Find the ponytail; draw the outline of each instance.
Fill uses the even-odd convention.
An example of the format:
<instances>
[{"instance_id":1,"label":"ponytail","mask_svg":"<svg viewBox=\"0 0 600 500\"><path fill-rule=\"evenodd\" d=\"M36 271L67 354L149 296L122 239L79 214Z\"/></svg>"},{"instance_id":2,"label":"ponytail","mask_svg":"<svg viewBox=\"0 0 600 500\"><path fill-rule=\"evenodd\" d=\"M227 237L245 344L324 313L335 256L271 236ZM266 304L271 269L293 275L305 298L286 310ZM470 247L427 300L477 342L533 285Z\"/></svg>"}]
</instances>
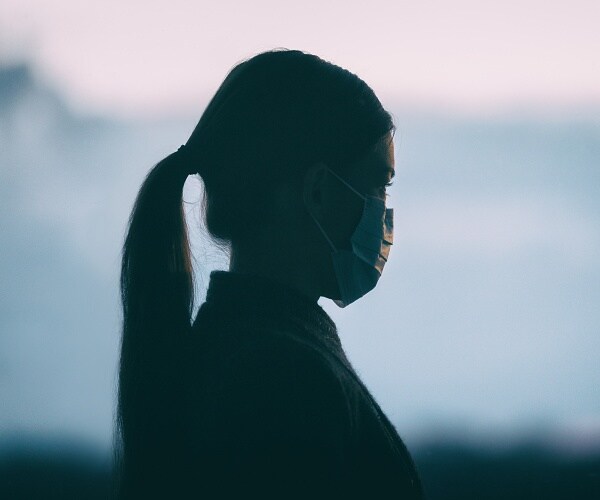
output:
<instances>
[{"instance_id":1,"label":"ponytail","mask_svg":"<svg viewBox=\"0 0 600 500\"><path fill-rule=\"evenodd\" d=\"M180 153L171 154L155 165L146 178L134 204L123 249L120 284L123 315L123 325L119 377L117 418L118 440L118 486L121 497L139 496L143 490L156 497L159 492L151 484L168 485L171 481L165 481L165 474L172 474L164 464L173 464L183 425L180 418L184 395L181 382L183 345L190 330L190 320L193 303L193 275L188 237L182 202L183 185L188 174L186 155Z\"/></svg>"}]
</instances>

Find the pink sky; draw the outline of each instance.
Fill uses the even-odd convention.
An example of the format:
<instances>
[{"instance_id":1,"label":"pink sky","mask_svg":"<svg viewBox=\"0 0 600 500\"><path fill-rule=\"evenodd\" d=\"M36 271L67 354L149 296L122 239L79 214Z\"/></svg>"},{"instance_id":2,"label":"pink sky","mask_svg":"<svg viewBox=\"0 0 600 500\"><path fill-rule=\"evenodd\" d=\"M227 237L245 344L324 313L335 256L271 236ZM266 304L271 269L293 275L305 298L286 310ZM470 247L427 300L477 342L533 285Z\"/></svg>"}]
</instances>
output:
<instances>
[{"instance_id":1,"label":"pink sky","mask_svg":"<svg viewBox=\"0 0 600 500\"><path fill-rule=\"evenodd\" d=\"M437 1L321 1L283 2L279 0L238 1L126 0L81 1L69 0L3 0L0 6L0 56L6 59L25 56L37 63L39 72L65 91L73 104L80 108L143 116L189 110L194 116L236 62L263 50L279 46L309 51L349 69L368 81L385 103L408 103L466 111L485 112L528 107L600 107L600 2L596 0L523 0L510 2L473 0Z\"/></svg>"}]
</instances>

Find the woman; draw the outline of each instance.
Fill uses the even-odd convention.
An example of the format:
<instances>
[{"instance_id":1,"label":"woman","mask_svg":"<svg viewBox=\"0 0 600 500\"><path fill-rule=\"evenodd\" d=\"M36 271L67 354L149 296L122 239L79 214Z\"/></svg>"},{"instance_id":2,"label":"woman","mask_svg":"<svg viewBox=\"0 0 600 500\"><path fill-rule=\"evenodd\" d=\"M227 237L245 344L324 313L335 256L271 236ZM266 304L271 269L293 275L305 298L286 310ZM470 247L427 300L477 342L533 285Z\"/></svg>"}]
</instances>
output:
<instances>
[{"instance_id":1,"label":"woman","mask_svg":"<svg viewBox=\"0 0 600 500\"><path fill-rule=\"evenodd\" d=\"M316 302L323 295L344 307L373 289L382 271L392 242L392 210L385 207L385 189L394 174L393 121L370 88L354 74L312 55L293 50L274 50L256 55L233 68L208 105L186 144L152 168L137 197L124 247L121 279L124 320L119 383L119 409L121 495L134 498L421 498L421 488L412 460L394 428L360 380L343 352L334 322ZM192 323L193 289L191 258L182 206L182 190L187 175L201 176L206 190L203 205L206 227L217 242L230 248L230 271L212 271L205 301Z\"/></svg>"}]
</instances>

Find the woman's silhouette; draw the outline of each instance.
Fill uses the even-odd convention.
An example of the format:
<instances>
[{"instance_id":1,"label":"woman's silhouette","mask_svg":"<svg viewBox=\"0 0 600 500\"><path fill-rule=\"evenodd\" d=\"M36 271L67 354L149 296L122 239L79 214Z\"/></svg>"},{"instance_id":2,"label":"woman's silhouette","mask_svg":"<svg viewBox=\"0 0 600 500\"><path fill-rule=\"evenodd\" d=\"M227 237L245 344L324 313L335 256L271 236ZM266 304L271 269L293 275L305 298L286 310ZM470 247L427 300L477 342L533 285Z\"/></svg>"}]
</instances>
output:
<instances>
[{"instance_id":1,"label":"woman's silhouette","mask_svg":"<svg viewBox=\"0 0 600 500\"><path fill-rule=\"evenodd\" d=\"M259 54L233 67L208 105L185 146L160 161L147 176L133 209L123 252L121 283L124 319L119 379L118 423L121 496L129 498L421 498L421 488L412 460L396 431L354 371L344 353L334 323L316 301L324 295L344 307L375 287L392 244L392 210L385 207L385 189L394 174L393 121L368 85L352 73L315 56L296 50L275 50ZM193 290L191 258L182 206L182 190L187 175L200 175L206 188L203 205L206 227L218 243L230 246L230 271L212 271L206 299L192 322Z\"/></svg>"}]
</instances>

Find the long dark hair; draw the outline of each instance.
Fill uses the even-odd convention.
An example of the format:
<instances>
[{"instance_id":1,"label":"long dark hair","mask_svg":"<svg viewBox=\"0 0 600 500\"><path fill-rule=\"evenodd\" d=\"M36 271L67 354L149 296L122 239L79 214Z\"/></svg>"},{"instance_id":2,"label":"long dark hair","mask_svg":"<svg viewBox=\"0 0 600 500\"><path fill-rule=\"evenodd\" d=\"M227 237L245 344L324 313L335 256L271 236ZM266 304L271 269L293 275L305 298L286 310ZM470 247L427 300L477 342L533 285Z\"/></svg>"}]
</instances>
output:
<instances>
[{"instance_id":1,"label":"long dark hair","mask_svg":"<svg viewBox=\"0 0 600 500\"><path fill-rule=\"evenodd\" d=\"M239 242L251 235L257 224L270 218L269 194L278 183L303 172L318 160L341 169L370 152L377 142L394 128L392 119L368 85L353 73L313 55L295 50L280 49L261 53L236 65L229 73L206 108L182 151L170 154L154 166L144 181L134 205L123 249L121 279L123 326L120 364L117 421L117 451L121 497L174 495L185 468L185 344L190 334L194 287L190 251L182 203L182 190L187 175L198 172L205 185L204 212L206 226L211 235L220 242Z\"/></svg>"}]
</instances>

